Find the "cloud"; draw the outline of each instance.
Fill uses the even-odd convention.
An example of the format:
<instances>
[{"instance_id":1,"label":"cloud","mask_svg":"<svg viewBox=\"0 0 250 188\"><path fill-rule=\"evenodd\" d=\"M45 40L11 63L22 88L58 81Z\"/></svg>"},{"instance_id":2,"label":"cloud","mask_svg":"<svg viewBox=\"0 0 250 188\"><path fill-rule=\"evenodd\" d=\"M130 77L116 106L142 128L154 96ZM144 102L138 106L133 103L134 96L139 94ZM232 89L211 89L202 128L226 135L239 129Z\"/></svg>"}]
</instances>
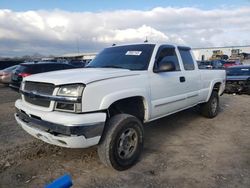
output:
<instances>
[{"instance_id":1,"label":"cloud","mask_svg":"<svg viewBox=\"0 0 250 188\"><path fill-rule=\"evenodd\" d=\"M4 9L0 9L0 56L11 56L27 54L38 52L44 54L59 54L77 51L77 44L79 44L80 50L87 52L98 51L105 47L115 43L119 44L135 42L143 42L147 37L150 42L161 42L183 44L195 47L232 45L245 45L250 44L250 39L249 35L250 31L250 7L229 8L206 10L195 8L189 8L157 7L149 11L131 10L124 10L97 12L71 12L59 10L44 11L46 10L18 12Z\"/></svg>"},{"instance_id":2,"label":"cloud","mask_svg":"<svg viewBox=\"0 0 250 188\"><path fill-rule=\"evenodd\" d=\"M151 27L144 25L140 26L142 27L137 28L119 29L111 30L108 34L99 36L95 41L103 43L109 43L116 42L118 43L123 42L121 43L128 42L138 41L143 41L148 37L150 37L151 40L158 41L167 41L170 39L165 34Z\"/></svg>"}]
</instances>

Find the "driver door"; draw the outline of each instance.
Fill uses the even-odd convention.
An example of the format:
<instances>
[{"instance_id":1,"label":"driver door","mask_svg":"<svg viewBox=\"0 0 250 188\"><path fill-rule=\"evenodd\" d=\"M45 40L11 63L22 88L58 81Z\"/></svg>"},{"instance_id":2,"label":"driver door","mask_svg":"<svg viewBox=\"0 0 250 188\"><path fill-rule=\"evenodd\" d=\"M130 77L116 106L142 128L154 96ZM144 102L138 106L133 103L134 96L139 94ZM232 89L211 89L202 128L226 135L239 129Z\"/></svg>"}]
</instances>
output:
<instances>
[{"instance_id":1,"label":"driver door","mask_svg":"<svg viewBox=\"0 0 250 188\"><path fill-rule=\"evenodd\" d=\"M161 46L158 50L154 67L154 70L156 70L161 62L162 61L173 62L175 69L170 71L164 72L160 72L154 71L150 76L151 97L152 109L152 119L160 117L177 111L185 108L186 104L186 86L185 79L183 76L183 70L181 70L180 64L177 55L175 46Z\"/></svg>"}]
</instances>

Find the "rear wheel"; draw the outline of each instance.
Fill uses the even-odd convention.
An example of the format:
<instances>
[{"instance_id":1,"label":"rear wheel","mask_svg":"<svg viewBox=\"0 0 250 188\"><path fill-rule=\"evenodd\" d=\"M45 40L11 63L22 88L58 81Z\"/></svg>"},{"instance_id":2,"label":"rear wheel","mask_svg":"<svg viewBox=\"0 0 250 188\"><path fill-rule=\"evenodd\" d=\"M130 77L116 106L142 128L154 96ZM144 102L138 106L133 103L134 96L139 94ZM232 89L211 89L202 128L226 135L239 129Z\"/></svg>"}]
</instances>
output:
<instances>
[{"instance_id":1,"label":"rear wheel","mask_svg":"<svg viewBox=\"0 0 250 188\"><path fill-rule=\"evenodd\" d=\"M119 171L128 169L136 163L139 158L143 148L143 126L141 122L135 117L127 114L119 114L110 118L107 123L102 138L98 147L98 154L100 159L102 163Z\"/></svg>"},{"instance_id":2,"label":"rear wheel","mask_svg":"<svg viewBox=\"0 0 250 188\"><path fill-rule=\"evenodd\" d=\"M201 104L201 114L206 117L209 118L213 118L217 116L219 109L219 99L218 92L216 91L212 91L212 93L208 101L208 102Z\"/></svg>"}]
</instances>

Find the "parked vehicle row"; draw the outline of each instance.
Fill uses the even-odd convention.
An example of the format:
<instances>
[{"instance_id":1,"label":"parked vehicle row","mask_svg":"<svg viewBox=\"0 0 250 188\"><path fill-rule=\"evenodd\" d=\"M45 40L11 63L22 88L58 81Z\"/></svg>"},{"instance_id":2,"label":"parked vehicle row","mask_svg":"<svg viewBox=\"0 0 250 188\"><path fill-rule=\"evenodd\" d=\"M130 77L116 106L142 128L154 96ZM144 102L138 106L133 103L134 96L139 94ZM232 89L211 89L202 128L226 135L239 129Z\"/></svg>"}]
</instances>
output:
<instances>
[{"instance_id":1,"label":"parked vehicle row","mask_svg":"<svg viewBox=\"0 0 250 188\"><path fill-rule=\"evenodd\" d=\"M60 70L75 68L82 68L86 66L86 61L75 60L67 61L53 61L51 62L49 61L24 63L6 68L7 69L0 70L0 83L10 85L14 90L18 91L21 82L24 77L34 74L45 72ZM199 69L225 69L226 67L227 73L227 79L225 92L230 94L234 93L241 94L249 94L249 83L250 78L246 75L246 71L237 71L239 69L235 61L215 60L211 61L197 61ZM239 75L232 76L231 72L235 72ZM243 78L242 75L240 75L243 74Z\"/></svg>"},{"instance_id":2,"label":"parked vehicle row","mask_svg":"<svg viewBox=\"0 0 250 188\"><path fill-rule=\"evenodd\" d=\"M241 63L238 62L233 60L213 60L209 61L199 61L197 62L200 69L225 69L232 66L240 65Z\"/></svg>"},{"instance_id":3,"label":"parked vehicle row","mask_svg":"<svg viewBox=\"0 0 250 188\"><path fill-rule=\"evenodd\" d=\"M82 68L86 66L86 61L75 60L71 60L71 61L63 61L54 62L56 61L51 62L47 61L37 62L28 62L6 68L2 70L0 70L0 83L6 84L6 85L10 84L10 87L16 90L18 90L21 82L24 77L34 74L59 70L69 69L76 68Z\"/></svg>"},{"instance_id":4,"label":"parked vehicle row","mask_svg":"<svg viewBox=\"0 0 250 188\"><path fill-rule=\"evenodd\" d=\"M76 66L69 63L43 62L34 63L36 62L30 62L32 63L25 63L18 65L18 67L14 70L11 78L10 87L15 90L19 90L20 85L24 77L26 77L35 74L46 72L61 70L77 68L81 68L85 66L84 65Z\"/></svg>"}]
</instances>

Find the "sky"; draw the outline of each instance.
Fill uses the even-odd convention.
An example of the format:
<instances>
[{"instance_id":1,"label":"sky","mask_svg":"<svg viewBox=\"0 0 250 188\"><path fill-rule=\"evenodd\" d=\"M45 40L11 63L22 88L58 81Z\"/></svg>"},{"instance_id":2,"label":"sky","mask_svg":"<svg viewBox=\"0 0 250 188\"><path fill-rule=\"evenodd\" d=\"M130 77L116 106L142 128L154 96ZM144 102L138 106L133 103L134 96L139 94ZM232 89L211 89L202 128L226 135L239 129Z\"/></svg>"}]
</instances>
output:
<instances>
[{"instance_id":1,"label":"sky","mask_svg":"<svg viewBox=\"0 0 250 188\"><path fill-rule=\"evenodd\" d=\"M56 55L68 53L77 52L78 47L81 52L96 52L115 43L118 44L143 42L147 36L149 42L158 42L173 43L195 47L201 47L243 45L250 45L250 0L219 0L215 1L179 0L172 1L166 0L129 0L124 1L104 0L106 1L63 0L0 0L0 56L20 56L28 54L39 53L46 55Z\"/></svg>"}]
</instances>

